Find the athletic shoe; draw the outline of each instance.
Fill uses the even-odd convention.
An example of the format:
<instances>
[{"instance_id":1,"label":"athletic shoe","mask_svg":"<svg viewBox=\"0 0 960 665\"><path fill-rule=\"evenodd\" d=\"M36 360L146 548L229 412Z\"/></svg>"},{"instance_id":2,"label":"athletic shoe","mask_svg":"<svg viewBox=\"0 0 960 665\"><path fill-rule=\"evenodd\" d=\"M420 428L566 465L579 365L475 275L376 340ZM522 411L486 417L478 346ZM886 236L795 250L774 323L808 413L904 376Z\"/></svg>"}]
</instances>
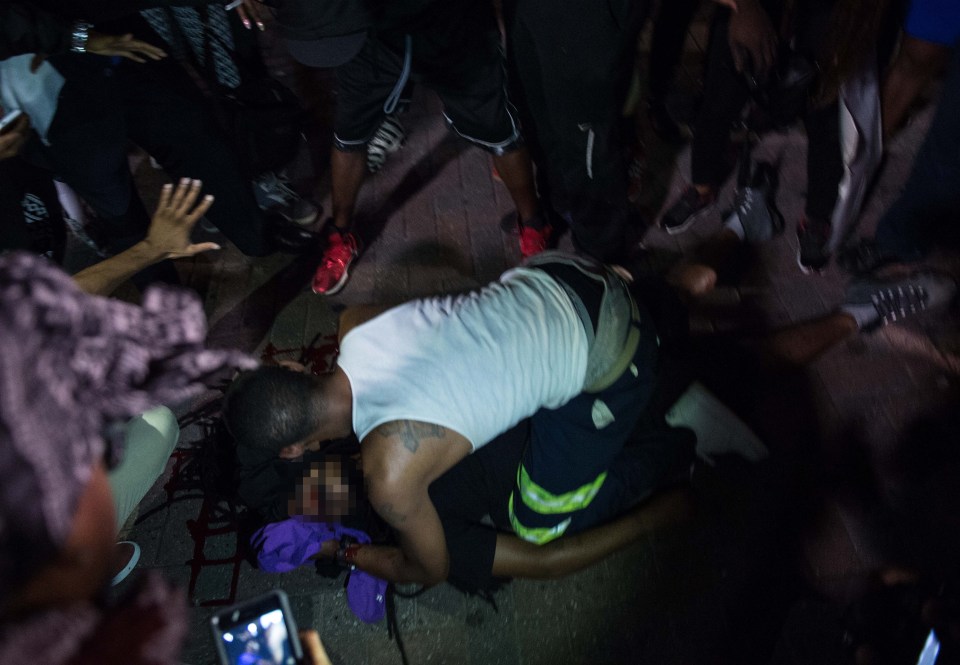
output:
<instances>
[{"instance_id":1,"label":"athletic shoe","mask_svg":"<svg viewBox=\"0 0 960 665\"><path fill-rule=\"evenodd\" d=\"M783 229L784 223L783 217L777 208L774 199L776 188L776 173L771 164L758 164L750 185L738 189L735 195L734 208L726 217L724 226L733 230L741 239L754 244L767 241Z\"/></svg>"},{"instance_id":2,"label":"athletic shoe","mask_svg":"<svg viewBox=\"0 0 960 665\"><path fill-rule=\"evenodd\" d=\"M883 252L873 239L862 238L856 242L845 246L838 252L837 263L844 271L854 275L867 275L888 264L900 261L899 257Z\"/></svg>"},{"instance_id":3,"label":"athletic shoe","mask_svg":"<svg viewBox=\"0 0 960 665\"><path fill-rule=\"evenodd\" d=\"M317 268L312 283L313 292L320 295L333 295L342 289L349 278L349 269L352 264L359 254L360 243L354 233L348 231L344 232L333 230L328 237L328 244L323 254L321 262Z\"/></svg>"},{"instance_id":4,"label":"athletic shoe","mask_svg":"<svg viewBox=\"0 0 960 665\"><path fill-rule=\"evenodd\" d=\"M878 279L864 279L851 283L840 309L853 317L861 330L868 331L883 325L897 322L916 314L945 304L953 298L957 290L956 280L949 276L932 272L919 272L906 278L882 280Z\"/></svg>"},{"instance_id":5,"label":"athletic shoe","mask_svg":"<svg viewBox=\"0 0 960 665\"><path fill-rule=\"evenodd\" d=\"M290 187L289 182L285 176L272 172L266 172L254 181L254 194L259 208L265 212L277 214L289 221L302 226L310 225L315 221L320 213L319 208L311 202L298 194Z\"/></svg>"},{"instance_id":6,"label":"athletic shoe","mask_svg":"<svg viewBox=\"0 0 960 665\"><path fill-rule=\"evenodd\" d=\"M367 168L370 173L375 173L379 171L386 161L387 155L395 153L405 144L405 130L398 118L394 115L387 115L373 136L368 143L367 150Z\"/></svg>"},{"instance_id":7,"label":"athletic shoe","mask_svg":"<svg viewBox=\"0 0 960 665\"><path fill-rule=\"evenodd\" d=\"M680 233L689 228L696 220L697 216L711 205L715 198L714 192L701 193L693 186L689 186L684 192L681 197L665 214L661 221L661 227L668 233L672 235Z\"/></svg>"},{"instance_id":8,"label":"athletic shoe","mask_svg":"<svg viewBox=\"0 0 960 665\"><path fill-rule=\"evenodd\" d=\"M521 223L519 231L519 242L521 257L525 259L544 251L550 246L554 231L553 226L549 223L545 223L539 228L525 225Z\"/></svg>"},{"instance_id":9,"label":"athletic shoe","mask_svg":"<svg viewBox=\"0 0 960 665\"><path fill-rule=\"evenodd\" d=\"M803 217L797 225L797 235L799 243L798 256L798 265L803 273L820 272L825 269L830 260L830 254L827 249L831 230L829 222L821 222Z\"/></svg>"},{"instance_id":10,"label":"athletic shoe","mask_svg":"<svg viewBox=\"0 0 960 665\"><path fill-rule=\"evenodd\" d=\"M736 454L751 462L757 462L769 456L767 448L751 429L715 396L700 383L694 382L668 411L664 419L673 427L686 427L694 431L697 437L696 455L712 466L715 455Z\"/></svg>"}]
</instances>

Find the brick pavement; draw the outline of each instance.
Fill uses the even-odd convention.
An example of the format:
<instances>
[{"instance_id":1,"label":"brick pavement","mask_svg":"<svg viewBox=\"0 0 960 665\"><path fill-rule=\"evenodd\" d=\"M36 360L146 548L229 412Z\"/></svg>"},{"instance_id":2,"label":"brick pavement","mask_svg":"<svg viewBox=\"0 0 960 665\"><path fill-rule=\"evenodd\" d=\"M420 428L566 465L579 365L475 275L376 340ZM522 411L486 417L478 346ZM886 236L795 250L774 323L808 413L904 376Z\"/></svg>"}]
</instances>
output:
<instances>
[{"instance_id":1,"label":"brick pavement","mask_svg":"<svg viewBox=\"0 0 960 665\"><path fill-rule=\"evenodd\" d=\"M929 317L839 345L801 374L744 403L744 415L771 445L773 461L752 468L730 461L695 472L695 484L704 500L693 524L648 538L592 568L558 582L515 581L494 595L496 607L443 586L412 600L398 600L399 622L411 663L712 663L737 662L842 663L836 607L814 594L842 600L846 581L884 560L884 548L899 531L877 528L884 498L903 483L890 461L909 422L957 402L958 378L955 315ZM462 290L487 282L519 259L515 240L499 227L512 208L504 186L492 179L487 155L452 138L442 127L436 98L420 89L407 119L408 145L364 186L358 216L369 245L348 286L337 298L320 299L309 292L310 262L277 257L250 262L230 247L182 266L192 286L204 294L213 343L260 353L267 347L297 348L320 335L334 335L337 308L345 304L398 301L416 295ZM795 266L796 240L791 231L803 207L805 145L800 132L768 136L756 151L781 163L779 202L789 230L759 250L756 266L738 284L724 285L693 314L701 329L729 330L745 323L771 326L802 320L834 307L842 293L844 278L834 267L821 277L803 277ZM342 582L320 577L310 567L277 577L231 562L202 567L192 599L197 607L184 662L191 665L213 662L204 603L228 596L236 569L238 599L275 587L288 590L299 625L317 627L335 663L399 663L399 656L383 625L361 625L346 608ZM189 561L231 556L236 535L210 536L198 551L186 525L200 513L200 500L187 498L165 507L161 481L141 505L142 520L129 534L144 546L143 568L156 568L185 585L191 580ZM880 182L866 207L862 227L868 230L901 186L929 115L928 111L896 140ZM686 149L652 173L645 204L650 211L682 190L690 156ZM672 237L652 228L644 239L649 247L684 255L719 226L719 212L706 216L688 234ZM328 78L297 72L292 77L316 103L312 146L323 151ZM303 158L298 180L329 208L325 178L311 174L310 162L323 165L323 157ZM732 400L751 394L750 385L731 385ZM872 495L861 492L863 468L873 479ZM200 435L195 426L184 428L183 447ZM149 188L157 177L141 168L141 180Z\"/></svg>"}]
</instances>

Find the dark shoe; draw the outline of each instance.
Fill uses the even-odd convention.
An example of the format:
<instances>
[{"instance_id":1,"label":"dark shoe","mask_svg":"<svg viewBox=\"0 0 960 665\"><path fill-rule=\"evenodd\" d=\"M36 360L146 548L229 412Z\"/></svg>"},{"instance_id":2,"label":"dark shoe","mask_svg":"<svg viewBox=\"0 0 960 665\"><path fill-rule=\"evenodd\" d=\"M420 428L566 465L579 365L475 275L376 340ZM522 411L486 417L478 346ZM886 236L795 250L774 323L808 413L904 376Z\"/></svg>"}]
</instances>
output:
<instances>
[{"instance_id":1,"label":"dark shoe","mask_svg":"<svg viewBox=\"0 0 960 665\"><path fill-rule=\"evenodd\" d=\"M797 234L799 243L798 258L798 265L803 273L820 272L829 264L830 256L827 247L830 237L830 223L822 222L803 217L797 225Z\"/></svg>"},{"instance_id":2,"label":"dark shoe","mask_svg":"<svg viewBox=\"0 0 960 665\"><path fill-rule=\"evenodd\" d=\"M765 242L784 229L784 218L776 206L775 197L777 182L776 171L772 164L758 163L748 185L738 188L735 195L734 208L725 218L724 226L730 228L738 224L743 232L742 237L746 242L754 244Z\"/></svg>"},{"instance_id":3,"label":"dark shoe","mask_svg":"<svg viewBox=\"0 0 960 665\"><path fill-rule=\"evenodd\" d=\"M665 214L661 220L661 226L667 233L672 235L680 233L689 228L696 220L697 216L711 205L715 198L715 194L712 190L702 194L693 186L689 186L684 192L681 197Z\"/></svg>"},{"instance_id":4,"label":"dark shoe","mask_svg":"<svg viewBox=\"0 0 960 665\"><path fill-rule=\"evenodd\" d=\"M853 275L867 275L886 265L900 261L898 257L892 254L884 253L873 239L862 238L858 241L845 246L838 252L837 262L841 269Z\"/></svg>"},{"instance_id":5,"label":"dark shoe","mask_svg":"<svg viewBox=\"0 0 960 665\"><path fill-rule=\"evenodd\" d=\"M349 268L359 255L360 249L360 243L355 234L349 231L342 232L335 230L328 235L328 244L323 254L320 265L316 269L312 284L312 291L319 295L334 295L344 287L349 277Z\"/></svg>"},{"instance_id":6,"label":"dark shoe","mask_svg":"<svg viewBox=\"0 0 960 665\"><path fill-rule=\"evenodd\" d=\"M276 215L270 215L267 220L270 238L275 251L291 254L300 254L316 247L319 243L320 236L316 233Z\"/></svg>"},{"instance_id":7,"label":"dark shoe","mask_svg":"<svg viewBox=\"0 0 960 665\"><path fill-rule=\"evenodd\" d=\"M306 226L315 222L321 211L319 207L293 190L285 175L267 171L254 181L254 194L258 205L266 214L275 214L294 224Z\"/></svg>"},{"instance_id":8,"label":"dark shoe","mask_svg":"<svg viewBox=\"0 0 960 665\"><path fill-rule=\"evenodd\" d=\"M861 330L866 331L907 318L920 312L946 304L955 296L957 289L956 280L949 276L932 272L920 272L905 278L884 280L876 279L865 279L854 282L849 286L841 310L851 315L856 321Z\"/></svg>"}]
</instances>

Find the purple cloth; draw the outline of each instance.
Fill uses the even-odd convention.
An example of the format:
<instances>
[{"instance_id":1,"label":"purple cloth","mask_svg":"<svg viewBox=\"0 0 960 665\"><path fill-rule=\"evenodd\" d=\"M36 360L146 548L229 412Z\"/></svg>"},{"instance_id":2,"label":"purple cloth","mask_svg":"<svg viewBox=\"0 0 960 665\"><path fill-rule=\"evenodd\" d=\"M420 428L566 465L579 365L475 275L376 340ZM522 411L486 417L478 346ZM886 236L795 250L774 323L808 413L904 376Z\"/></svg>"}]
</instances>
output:
<instances>
[{"instance_id":1,"label":"purple cloth","mask_svg":"<svg viewBox=\"0 0 960 665\"><path fill-rule=\"evenodd\" d=\"M282 521L269 524L256 531L251 537L251 544L258 552L258 564L261 569L268 572L281 573L288 572L308 562L320 551L322 544L332 539L339 541L344 536L351 536L363 545L372 542L365 532L349 528L337 523L316 522L294 517ZM358 618L367 623L377 622L385 616L386 582L358 569L353 569L350 574L347 585L347 598L350 609Z\"/></svg>"},{"instance_id":2,"label":"purple cloth","mask_svg":"<svg viewBox=\"0 0 960 665\"><path fill-rule=\"evenodd\" d=\"M0 598L8 593L17 580L25 579L55 556L72 526L76 503L91 477L92 469L105 454L105 436L122 443L120 423L158 404L175 404L200 394L223 370L256 367L256 361L233 350L208 350L203 346L207 323L197 294L168 287L151 287L145 294L142 307L82 292L68 275L44 259L19 252L0 257L0 499Z\"/></svg>"}]
</instances>

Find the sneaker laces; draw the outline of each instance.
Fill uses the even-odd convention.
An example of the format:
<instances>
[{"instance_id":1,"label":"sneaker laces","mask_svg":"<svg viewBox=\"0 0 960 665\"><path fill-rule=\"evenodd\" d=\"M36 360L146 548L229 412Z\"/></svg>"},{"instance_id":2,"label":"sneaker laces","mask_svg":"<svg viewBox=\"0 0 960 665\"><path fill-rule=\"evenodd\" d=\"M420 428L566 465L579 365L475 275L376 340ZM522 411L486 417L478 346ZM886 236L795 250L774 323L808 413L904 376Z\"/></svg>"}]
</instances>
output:
<instances>
[{"instance_id":1,"label":"sneaker laces","mask_svg":"<svg viewBox=\"0 0 960 665\"><path fill-rule=\"evenodd\" d=\"M275 200L282 205L287 206L293 206L301 197L289 186L289 182L285 177L273 172L268 172L256 181L258 186L268 198Z\"/></svg>"},{"instance_id":2,"label":"sneaker laces","mask_svg":"<svg viewBox=\"0 0 960 665\"><path fill-rule=\"evenodd\" d=\"M928 294L925 288L921 285L911 283L906 285L901 284L880 288L871 295L871 300L879 315L885 322L891 323L926 309Z\"/></svg>"}]
</instances>

